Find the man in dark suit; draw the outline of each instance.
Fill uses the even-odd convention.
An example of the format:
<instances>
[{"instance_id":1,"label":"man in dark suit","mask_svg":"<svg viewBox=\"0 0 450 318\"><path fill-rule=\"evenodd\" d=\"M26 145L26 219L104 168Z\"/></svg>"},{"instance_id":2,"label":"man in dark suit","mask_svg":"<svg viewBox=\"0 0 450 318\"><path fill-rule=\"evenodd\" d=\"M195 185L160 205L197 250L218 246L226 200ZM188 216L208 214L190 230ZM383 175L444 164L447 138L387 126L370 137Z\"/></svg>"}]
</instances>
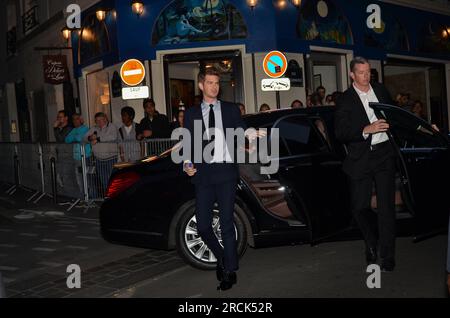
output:
<instances>
[{"instance_id":1,"label":"man in dark suit","mask_svg":"<svg viewBox=\"0 0 450 318\"><path fill-rule=\"evenodd\" d=\"M393 103L388 91L380 84L370 81L371 70L367 60L357 56L350 64L351 71L350 73L353 83L336 102L335 129L337 138L347 146L348 153L343 165L343 169L349 177L350 181L352 213L363 235L366 245L366 259L368 264L376 263L378 255L377 250L378 246L381 260L381 271L393 271L395 266L395 154L387 133L390 125L383 119L377 118L373 109L369 107L369 102L377 102L389 104ZM378 238L371 223L370 212L370 206L373 184L375 182L377 198Z\"/></svg>"},{"instance_id":2,"label":"man in dark suit","mask_svg":"<svg viewBox=\"0 0 450 318\"><path fill-rule=\"evenodd\" d=\"M169 138L171 130L170 129L170 125L167 116L159 113L156 109L155 103L152 99L148 98L143 101L143 106L145 114L144 118L140 122L136 129L136 140L142 140L145 138L157 139L158 138Z\"/></svg>"},{"instance_id":3,"label":"man in dark suit","mask_svg":"<svg viewBox=\"0 0 450 318\"><path fill-rule=\"evenodd\" d=\"M195 138L201 139L194 135L194 122L202 126L202 131L207 133L208 141L202 140L200 149L192 149L203 153L207 143L214 142L212 161L202 159L201 162L185 162L184 170L192 179L196 192L196 216L198 233L218 260L216 274L220 284L218 289L225 290L231 288L237 281L236 273L238 266L237 246L233 215L236 189L239 176L238 166L230 156L230 150L220 135L213 135L209 129L215 128L224 134L227 128L245 128L245 124L242 119L238 105L218 100L220 73L213 68L209 68L199 74L198 79L198 85L203 94L203 100L201 104L190 108L186 111L184 123L191 135L191 145L195 147ZM213 207L215 202L218 202L221 233L224 249L220 244L212 229Z\"/></svg>"}]
</instances>

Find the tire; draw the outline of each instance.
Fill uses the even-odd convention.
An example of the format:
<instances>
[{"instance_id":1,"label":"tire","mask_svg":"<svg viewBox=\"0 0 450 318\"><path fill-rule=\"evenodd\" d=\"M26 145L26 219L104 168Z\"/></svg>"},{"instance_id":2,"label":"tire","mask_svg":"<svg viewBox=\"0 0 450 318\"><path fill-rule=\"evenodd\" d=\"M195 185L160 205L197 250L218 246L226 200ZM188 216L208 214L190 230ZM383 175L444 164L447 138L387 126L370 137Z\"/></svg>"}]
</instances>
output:
<instances>
[{"instance_id":1,"label":"tire","mask_svg":"<svg viewBox=\"0 0 450 318\"><path fill-rule=\"evenodd\" d=\"M182 211L175 228L175 239L177 251L184 261L193 267L204 270L214 270L216 267L216 259L210 250L206 246L202 239L198 236L196 229L195 206L195 202L193 202ZM240 207L235 204L234 218L234 222L237 239L237 244L238 256L242 257L247 247L247 231L244 220L245 214ZM214 225L219 224L219 219L217 206L214 206L214 212L213 223L214 232L218 235L216 231L218 227ZM187 242L197 243L190 248L189 249ZM189 225L190 231L187 230ZM198 255L194 255L197 251ZM220 238L219 241L222 245Z\"/></svg>"}]
</instances>

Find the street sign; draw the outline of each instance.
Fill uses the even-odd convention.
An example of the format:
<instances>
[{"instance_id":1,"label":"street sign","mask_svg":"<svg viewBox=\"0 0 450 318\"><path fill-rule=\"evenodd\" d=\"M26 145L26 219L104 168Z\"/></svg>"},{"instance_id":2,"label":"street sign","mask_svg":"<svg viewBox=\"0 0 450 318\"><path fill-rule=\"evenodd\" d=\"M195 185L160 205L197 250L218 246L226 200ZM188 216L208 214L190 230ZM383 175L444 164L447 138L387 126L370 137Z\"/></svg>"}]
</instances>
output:
<instances>
[{"instance_id":1,"label":"street sign","mask_svg":"<svg viewBox=\"0 0 450 318\"><path fill-rule=\"evenodd\" d=\"M123 64L120 70L120 76L122 80L126 85L131 86L136 86L138 85L144 80L145 76L145 68L143 64L138 60L134 59L129 59Z\"/></svg>"},{"instance_id":2,"label":"street sign","mask_svg":"<svg viewBox=\"0 0 450 318\"><path fill-rule=\"evenodd\" d=\"M128 87L122 88L122 99L124 100L139 99L144 99L149 97L149 87L147 86L139 86L135 87Z\"/></svg>"},{"instance_id":3,"label":"street sign","mask_svg":"<svg viewBox=\"0 0 450 318\"><path fill-rule=\"evenodd\" d=\"M283 76L286 71L288 63L285 55L282 53L278 51L270 51L265 57L263 61L263 67L264 71L269 77L274 78L278 78L282 76Z\"/></svg>"},{"instance_id":4,"label":"street sign","mask_svg":"<svg viewBox=\"0 0 450 318\"><path fill-rule=\"evenodd\" d=\"M290 79L288 78L273 78L269 79L263 79L261 83L261 87L262 91L286 91L290 90L291 84Z\"/></svg>"}]
</instances>

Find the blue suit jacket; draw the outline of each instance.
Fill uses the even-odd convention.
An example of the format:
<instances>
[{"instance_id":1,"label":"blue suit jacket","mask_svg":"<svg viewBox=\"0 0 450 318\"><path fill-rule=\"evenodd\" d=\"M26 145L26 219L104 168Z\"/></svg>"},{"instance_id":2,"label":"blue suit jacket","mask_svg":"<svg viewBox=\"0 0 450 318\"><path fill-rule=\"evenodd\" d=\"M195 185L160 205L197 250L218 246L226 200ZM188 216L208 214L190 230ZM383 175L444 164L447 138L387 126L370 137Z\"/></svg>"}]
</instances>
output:
<instances>
[{"instance_id":1,"label":"blue suit jacket","mask_svg":"<svg viewBox=\"0 0 450 318\"><path fill-rule=\"evenodd\" d=\"M202 163L194 163L194 167L197 169L197 173L192 177L192 183L201 185L216 184L239 179L239 174L238 165L235 163L208 163L204 162L202 157ZM221 108L222 122L224 130L228 128L241 128L246 129L246 125L242 119L239 107L235 104L221 101ZM194 121L199 119L202 123L202 135L205 130L205 126L203 122L203 118L201 106L199 105L188 109L185 114L184 123L184 127L190 131L191 137L191 161L194 162L194 139ZM202 153L209 141L202 140Z\"/></svg>"}]
</instances>

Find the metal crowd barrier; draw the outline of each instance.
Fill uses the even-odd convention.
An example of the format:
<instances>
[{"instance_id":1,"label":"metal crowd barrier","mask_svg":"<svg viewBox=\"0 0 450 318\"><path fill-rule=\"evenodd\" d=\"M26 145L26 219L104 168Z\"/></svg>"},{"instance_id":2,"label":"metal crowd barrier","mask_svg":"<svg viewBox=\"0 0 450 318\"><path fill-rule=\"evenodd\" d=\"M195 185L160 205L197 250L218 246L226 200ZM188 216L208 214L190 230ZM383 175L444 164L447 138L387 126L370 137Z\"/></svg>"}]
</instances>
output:
<instances>
[{"instance_id":1,"label":"metal crowd barrier","mask_svg":"<svg viewBox=\"0 0 450 318\"><path fill-rule=\"evenodd\" d=\"M0 181L11 185L7 192L11 195L18 186L35 191L27 200L36 203L45 196L51 197L56 204L58 198L69 198L74 200L69 203L68 211L80 202L102 201L105 195L109 179L115 163L122 162L133 162L147 156L158 155L173 146L178 141L169 139L153 139L140 142L129 141L106 143L102 142L92 146L88 144L41 143L0 143Z\"/></svg>"}]
</instances>

